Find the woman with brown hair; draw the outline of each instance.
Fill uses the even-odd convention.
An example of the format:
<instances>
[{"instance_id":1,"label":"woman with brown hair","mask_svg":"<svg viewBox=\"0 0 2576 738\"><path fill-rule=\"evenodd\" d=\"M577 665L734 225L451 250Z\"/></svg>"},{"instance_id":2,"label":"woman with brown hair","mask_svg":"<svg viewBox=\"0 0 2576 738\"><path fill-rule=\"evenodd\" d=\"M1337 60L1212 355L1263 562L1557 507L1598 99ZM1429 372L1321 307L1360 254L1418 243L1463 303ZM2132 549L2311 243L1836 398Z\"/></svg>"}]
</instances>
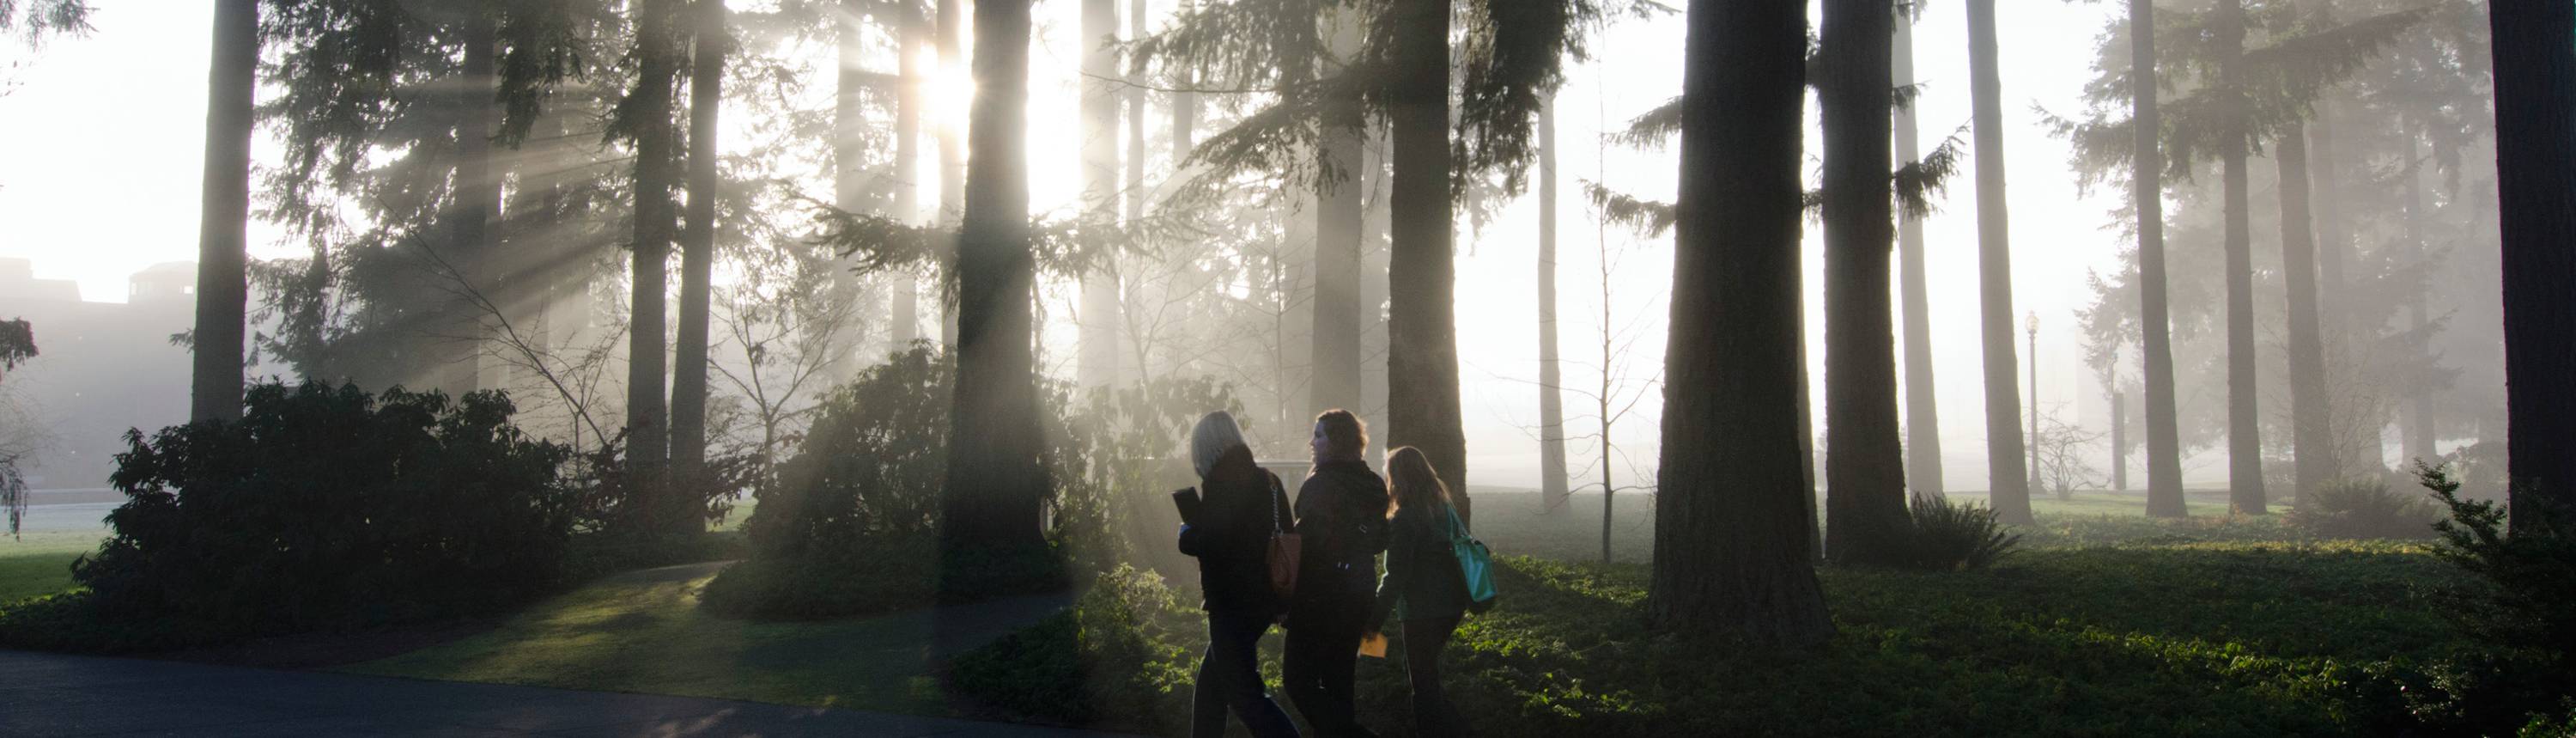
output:
<instances>
[{"instance_id":1,"label":"woman with brown hair","mask_svg":"<svg viewBox=\"0 0 2576 738\"><path fill-rule=\"evenodd\" d=\"M1371 608L1376 570L1376 554L1385 548L1387 497L1386 482L1368 467L1364 457L1367 441L1365 426L1354 414L1336 408L1318 415L1310 442L1315 464L1295 499L1296 529L1302 540L1298 579L1289 607L1283 664L1284 689L1316 734L1323 736L1375 736L1355 720L1353 681L1363 629Z\"/></svg>"},{"instance_id":2,"label":"woman with brown hair","mask_svg":"<svg viewBox=\"0 0 2576 738\"><path fill-rule=\"evenodd\" d=\"M1464 528L1451 503L1449 493L1425 455L1413 446L1393 449L1387 460L1393 504L1387 513L1391 530L1384 579L1380 582L1366 632L1378 633L1391 613L1402 625L1405 660L1411 691L1416 736L1465 735L1464 721L1447 700L1440 680L1439 657L1470 605L1467 584L1451 544Z\"/></svg>"}]
</instances>

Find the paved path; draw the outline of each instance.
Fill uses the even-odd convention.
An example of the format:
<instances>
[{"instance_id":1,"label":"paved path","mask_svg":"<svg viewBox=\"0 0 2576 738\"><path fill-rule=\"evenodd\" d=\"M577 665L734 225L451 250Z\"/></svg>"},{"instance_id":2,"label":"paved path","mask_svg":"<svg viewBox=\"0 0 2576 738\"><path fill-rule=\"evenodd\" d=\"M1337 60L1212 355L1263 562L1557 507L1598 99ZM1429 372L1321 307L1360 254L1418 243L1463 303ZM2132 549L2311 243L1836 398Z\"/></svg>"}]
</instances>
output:
<instances>
[{"instance_id":1,"label":"paved path","mask_svg":"<svg viewBox=\"0 0 2576 738\"><path fill-rule=\"evenodd\" d=\"M1113 735L1074 730L698 698L626 694L218 666L171 662L0 651L0 736L490 736L938 736L1065 737Z\"/></svg>"}]
</instances>

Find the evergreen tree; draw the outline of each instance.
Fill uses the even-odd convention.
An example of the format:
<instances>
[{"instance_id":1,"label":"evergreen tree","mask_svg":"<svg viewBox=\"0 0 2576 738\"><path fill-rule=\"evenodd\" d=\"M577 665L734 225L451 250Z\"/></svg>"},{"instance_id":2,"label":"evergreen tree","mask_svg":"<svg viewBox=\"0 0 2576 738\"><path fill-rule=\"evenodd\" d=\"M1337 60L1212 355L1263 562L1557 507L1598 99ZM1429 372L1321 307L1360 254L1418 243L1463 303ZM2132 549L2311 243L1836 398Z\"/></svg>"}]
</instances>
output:
<instances>
[{"instance_id":1,"label":"evergreen tree","mask_svg":"<svg viewBox=\"0 0 2576 738\"><path fill-rule=\"evenodd\" d=\"M654 505L652 527L677 524L661 516L677 512L665 480L670 432L665 395L668 345L665 331L667 264L674 225L671 193L677 160L672 118L685 10L683 0L640 0L635 7L635 52L639 74L635 87L619 105L617 129L635 142L633 229L626 428L629 473L649 498L666 501Z\"/></svg>"},{"instance_id":2,"label":"evergreen tree","mask_svg":"<svg viewBox=\"0 0 2576 738\"><path fill-rule=\"evenodd\" d=\"M1649 614L1663 628L1732 635L1755 641L1801 646L1822 643L1833 631L1809 557L1814 533L1801 486L1795 399L1799 353L1802 107L1807 33L1802 3L1694 0L1687 6L1679 201L1694 204L1678 213L1656 518Z\"/></svg>"},{"instance_id":3,"label":"evergreen tree","mask_svg":"<svg viewBox=\"0 0 2576 738\"><path fill-rule=\"evenodd\" d=\"M681 234L682 264L671 399L671 463L676 496L695 494L706 466L709 353L709 317L712 269L715 257L716 203L721 185L718 158L718 121L722 103L721 86L729 44L724 0L694 0L691 27L692 39L687 173L686 230ZM676 509L671 524L681 532L696 532L699 521Z\"/></svg>"},{"instance_id":4,"label":"evergreen tree","mask_svg":"<svg viewBox=\"0 0 2576 738\"><path fill-rule=\"evenodd\" d=\"M1914 495L1941 498L1944 492L1942 457L1929 322L1922 218L1911 214L1901 214L1897 227L1899 286L1903 323L1903 373L1905 385L1906 483ZM1898 13L1891 57L1893 65L1892 83L1900 89L1912 91L1917 82L1913 66L1913 26L1922 4L1910 3ZM1896 107L1895 154L1899 162L1914 162L1921 157L1916 111L1910 101Z\"/></svg>"},{"instance_id":5,"label":"evergreen tree","mask_svg":"<svg viewBox=\"0 0 2576 738\"><path fill-rule=\"evenodd\" d=\"M260 44L259 0L218 0L215 7L202 190L199 251L192 352L191 421L227 422L242 417L245 324L247 309L247 223L249 216L250 152Z\"/></svg>"},{"instance_id":6,"label":"evergreen tree","mask_svg":"<svg viewBox=\"0 0 2576 738\"><path fill-rule=\"evenodd\" d=\"M2576 302L2566 299L2576 281L2576 135L2576 6L2548 0L2495 0L2488 5L2492 27L2505 308L2506 364L2510 426L2508 433L2513 534L2566 532L2565 524L2576 519L2576 457L2567 452L2576 446L2576 390L2563 381L2576 371Z\"/></svg>"},{"instance_id":7,"label":"evergreen tree","mask_svg":"<svg viewBox=\"0 0 2576 738\"><path fill-rule=\"evenodd\" d=\"M1998 46L1994 0L1968 0L1966 11L1968 26L1979 243L1980 321L1984 375L1990 505L2004 522L2031 523L2029 476L2025 456L2011 282L2011 271Z\"/></svg>"},{"instance_id":8,"label":"evergreen tree","mask_svg":"<svg viewBox=\"0 0 2576 738\"><path fill-rule=\"evenodd\" d=\"M1910 538L1899 441L1888 260L1894 236L1892 183L1886 173L1890 160L1892 0L1826 0L1816 65L1825 147L1822 204L1826 243L1826 536L1827 556L1842 563L1893 564L1902 560Z\"/></svg>"},{"instance_id":9,"label":"evergreen tree","mask_svg":"<svg viewBox=\"0 0 2576 738\"><path fill-rule=\"evenodd\" d=\"M951 561L1023 554L1043 549L1042 510L1051 484L1040 458L1043 447L1033 350L1034 261L1029 236L1027 170L1024 141L1030 30L1030 0L982 0L974 8L975 42L973 68L976 90L971 115L963 219L957 247L958 335L952 437L977 440L952 449L942 497L943 545Z\"/></svg>"}]
</instances>

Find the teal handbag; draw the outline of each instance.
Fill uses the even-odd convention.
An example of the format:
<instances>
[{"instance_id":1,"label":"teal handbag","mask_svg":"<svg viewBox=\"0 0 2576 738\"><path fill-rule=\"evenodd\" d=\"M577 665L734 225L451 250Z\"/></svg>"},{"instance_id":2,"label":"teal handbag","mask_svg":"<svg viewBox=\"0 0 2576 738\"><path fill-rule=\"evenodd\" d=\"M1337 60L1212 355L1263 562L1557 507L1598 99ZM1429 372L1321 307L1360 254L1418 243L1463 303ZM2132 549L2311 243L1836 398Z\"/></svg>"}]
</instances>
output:
<instances>
[{"instance_id":1,"label":"teal handbag","mask_svg":"<svg viewBox=\"0 0 2576 738\"><path fill-rule=\"evenodd\" d=\"M1471 612L1482 613L1491 609L1497 601L1498 593L1493 577L1492 556L1487 546L1467 533L1454 508L1447 509L1452 552L1459 564L1470 603L1467 609Z\"/></svg>"}]
</instances>

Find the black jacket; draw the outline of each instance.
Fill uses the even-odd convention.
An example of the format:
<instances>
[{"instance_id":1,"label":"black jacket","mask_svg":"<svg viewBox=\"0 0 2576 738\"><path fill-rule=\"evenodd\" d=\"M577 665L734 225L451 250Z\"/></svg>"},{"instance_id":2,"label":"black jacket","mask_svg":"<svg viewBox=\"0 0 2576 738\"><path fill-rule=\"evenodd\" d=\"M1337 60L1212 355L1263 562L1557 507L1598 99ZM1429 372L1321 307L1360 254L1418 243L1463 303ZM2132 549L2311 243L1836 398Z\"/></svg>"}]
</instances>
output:
<instances>
[{"instance_id":1,"label":"black jacket","mask_svg":"<svg viewBox=\"0 0 2576 738\"><path fill-rule=\"evenodd\" d=\"M1198 558L1206 610L1269 614L1283 611L1285 605L1271 590L1267 562L1268 543L1276 523L1278 531L1294 530L1296 522L1279 478L1256 465L1248 449L1238 445L1223 454L1202 482L1199 520L1183 529L1178 545L1183 553Z\"/></svg>"},{"instance_id":2,"label":"black jacket","mask_svg":"<svg viewBox=\"0 0 2576 738\"><path fill-rule=\"evenodd\" d=\"M1302 543L1302 551L1298 597L1343 595L1370 596L1376 579L1375 556L1387 547L1388 527L1385 514L1389 501L1386 482L1362 461L1336 461L1318 464L1301 487L1295 506Z\"/></svg>"}]
</instances>

